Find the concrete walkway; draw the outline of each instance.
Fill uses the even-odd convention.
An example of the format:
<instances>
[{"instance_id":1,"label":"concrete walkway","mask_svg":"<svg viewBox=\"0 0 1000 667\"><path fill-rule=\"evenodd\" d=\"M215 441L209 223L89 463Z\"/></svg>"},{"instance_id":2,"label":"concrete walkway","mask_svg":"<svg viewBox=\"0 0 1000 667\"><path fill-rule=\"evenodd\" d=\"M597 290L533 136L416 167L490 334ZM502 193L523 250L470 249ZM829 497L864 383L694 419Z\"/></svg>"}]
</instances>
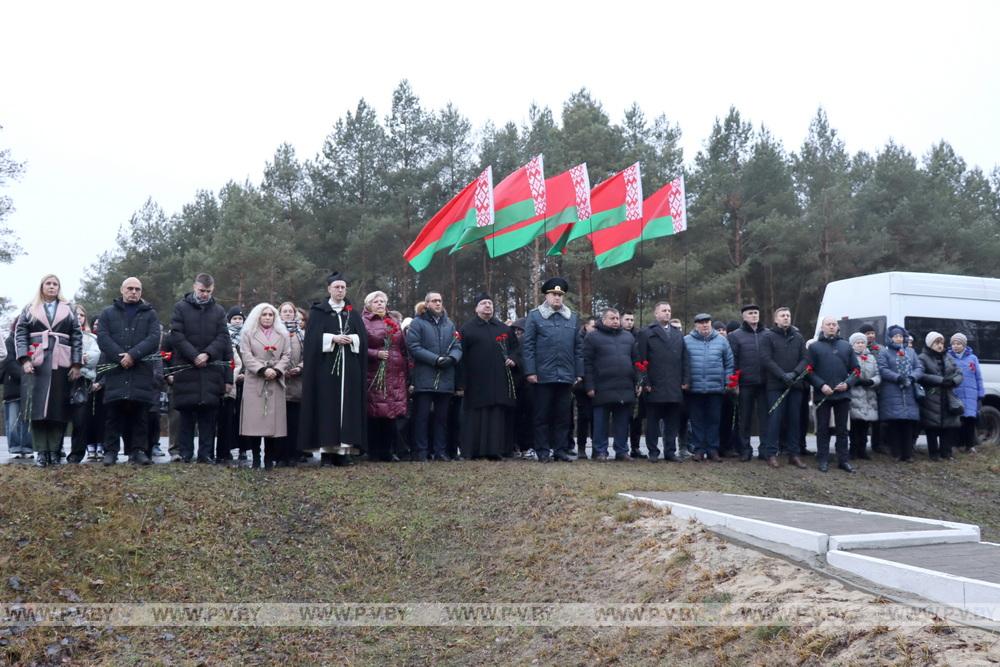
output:
<instances>
[{"instance_id":1,"label":"concrete walkway","mask_svg":"<svg viewBox=\"0 0 1000 667\"><path fill-rule=\"evenodd\" d=\"M885 514L850 508L769 498L707 492L625 492L623 497L671 509L675 516L694 519L720 532L802 551L829 565L881 587L889 587L1000 622L1000 545L981 542L979 526L938 520Z\"/></svg>"}]
</instances>

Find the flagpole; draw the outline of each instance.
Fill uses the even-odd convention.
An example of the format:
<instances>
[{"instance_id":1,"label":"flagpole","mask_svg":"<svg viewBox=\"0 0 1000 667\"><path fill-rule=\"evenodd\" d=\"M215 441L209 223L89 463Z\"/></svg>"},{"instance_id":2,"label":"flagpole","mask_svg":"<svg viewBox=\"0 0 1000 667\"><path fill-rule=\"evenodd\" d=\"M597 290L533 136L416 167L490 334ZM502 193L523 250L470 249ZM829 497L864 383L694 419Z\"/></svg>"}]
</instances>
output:
<instances>
[{"instance_id":1,"label":"flagpole","mask_svg":"<svg viewBox=\"0 0 1000 667\"><path fill-rule=\"evenodd\" d=\"M643 302L644 280L644 266L642 261L643 237L642 230L640 233L638 251L639 259L639 267L640 281L638 299L639 323L639 327L641 328L643 324Z\"/></svg>"}]
</instances>

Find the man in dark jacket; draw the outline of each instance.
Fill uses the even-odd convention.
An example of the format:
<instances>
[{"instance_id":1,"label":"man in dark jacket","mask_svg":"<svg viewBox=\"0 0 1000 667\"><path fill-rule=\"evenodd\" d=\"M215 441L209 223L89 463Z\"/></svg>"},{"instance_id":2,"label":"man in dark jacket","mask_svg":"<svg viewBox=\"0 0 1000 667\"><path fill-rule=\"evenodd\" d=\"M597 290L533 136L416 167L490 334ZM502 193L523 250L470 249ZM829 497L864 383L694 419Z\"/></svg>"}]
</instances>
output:
<instances>
[{"instance_id":1,"label":"man in dark jacket","mask_svg":"<svg viewBox=\"0 0 1000 667\"><path fill-rule=\"evenodd\" d=\"M224 365L229 353L230 341L223 308L213 299L215 282L211 275L200 273L195 278L192 291L175 305L171 323L170 341L175 364L189 364L193 366L174 375L174 405L180 416L178 444L183 462L190 462L194 455L194 434L196 423L199 436L198 463L212 463L214 459L214 445L218 409L224 392L226 376Z\"/></svg>"},{"instance_id":2,"label":"man in dark jacket","mask_svg":"<svg viewBox=\"0 0 1000 667\"><path fill-rule=\"evenodd\" d=\"M602 314L600 323L585 337L583 350L585 373L584 377L585 389L593 404L594 443L593 450L594 460L608 461L608 424L612 422L614 441L615 461L624 461L629 459L628 435L633 406L636 399L636 354L634 336L621 328L619 311L609 307Z\"/></svg>"},{"instance_id":3,"label":"man in dark jacket","mask_svg":"<svg viewBox=\"0 0 1000 667\"><path fill-rule=\"evenodd\" d=\"M432 457L438 461L451 461L446 452L448 437L448 421L450 400L455 391L455 368L462 357L462 345L455 326L444 310L442 294L429 291L425 296L423 309L417 312L406 333L406 343L414 364L411 377L411 384L414 388L413 442L414 446L413 457L414 461L427 461L429 452L428 430L432 407L434 415Z\"/></svg>"},{"instance_id":4,"label":"man in dark jacket","mask_svg":"<svg viewBox=\"0 0 1000 667\"><path fill-rule=\"evenodd\" d=\"M539 462L548 462L552 459L569 462L577 458L569 453L569 431L571 423L571 387L584 376L581 338L577 334L577 318L563 302L563 297L568 291L568 282L559 276L546 281L542 287L546 300L528 314L523 342L523 357L526 380L535 386L535 447Z\"/></svg>"},{"instance_id":5,"label":"man in dark jacket","mask_svg":"<svg viewBox=\"0 0 1000 667\"><path fill-rule=\"evenodd\" d=\"M676 443L683 403L682 386L687 360L682 332L670 325L671 307L666 301L655 304L653 313L655 322L639 332L637 343L637 361L648 365L643 382L643 394L646 405L646 444L649 462L657 462L660 451L658 445L661 432L663 436L663 457L665 461L681 461L676 452Z\"/></svg>"},{"instance_id":6,"label":"man in dark jacket","mask_svg":"<svg viewBox=\"0 0 1000 667\"><path fill-rule=\"evenodd\" d=\"M141 298L143 285L136 277L130 277L123 282L120 289L122 295L100 313L97 339L103 363L117 363L118 367L107 372L102 379L106 420L103 463L107 466L117 463L119 441L123 436L130 447L126 453L133 464L150 465L151 448L147 451L148 410L160 395L154 379L155 360L147 358L157 353L160 342L161 327L154 309Z\"/></svg>"},{"instance_id":7,"label":"man in dark jacket","mask_svg":"<svg viewBox=\"0 0 1000 667\"><path fill-rule=\"evenodd\" d=\"M828 316L822 319L820 337L812 343L808 350L808 355L814 371L808 376L811 383L821 397L816 409L817 459L819 470L826 473L829 465L830 416L833 411L836 433L836 450L839 468L853 474L854 469L849 462L849 448L847 422L850 411L850 390L858 381L860 371L857 358L849 343L838 335L839 326L835 318Z\"/></svg>"},{"instance_id":8,"label":"man in dark jacket","mask_svg":"<svg viewBox=\"0 0 1000 667\"><path fill-rule=\"evenodd\" d=\"M798 330L792 326L792 312L786 307L779 307L774 312L775 325L763 333L761 340L761 365L764 371L767 400L770 411L762 444L768 465L775 468L779 466L777 458L780 440L781 448L789 453L789 463L803 470L806 466L799 457L800 408L806 391L803 382L808 364L805 342ZM781 403L774 408L787 388L787 393Z\"/></svg>"},{"instance_id":9,"label":"man in dark jacket","mask_svg":"<svg viewBox=\"0 0 1000 667\"><path fill-rule=\"evenodd\" d=\"M760 310L756 304L745 304L741 310L743 322L739 328L731 333L728 339L734 354L735 373L739 376L738 416L741 445L740 457L741 461L748 461L752 458L751 433L755 416L762 436L766 428L768 404L766 397L764 372L761 363L761 341L764 330L760 323Z\"/></svg>"}]
</instances>

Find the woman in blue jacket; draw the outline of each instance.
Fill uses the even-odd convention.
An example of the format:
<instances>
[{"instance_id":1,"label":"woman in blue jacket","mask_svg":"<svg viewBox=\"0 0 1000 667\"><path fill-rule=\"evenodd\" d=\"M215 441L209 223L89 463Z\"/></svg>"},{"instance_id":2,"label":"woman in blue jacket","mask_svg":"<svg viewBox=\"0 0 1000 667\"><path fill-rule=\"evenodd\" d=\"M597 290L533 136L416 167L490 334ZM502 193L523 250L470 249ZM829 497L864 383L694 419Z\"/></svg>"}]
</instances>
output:
<instances>
[{"instance_id":1,"label":"woman in blue jacket","mask_svg":"<svg viewBox=\"0 0 1000 667\"><path fill-rule=\"evenodd\" d=\"M917 397L918 382L923 375L923 367L916 354L906 343L907 333L903 327L894 325L888 328L886 345L880 352L878 358L879 371L882 381L879 396L879 417L884 429L885 436L889 441L892 454L896 461L912 462L914 437L920 418L920 412Z\"/></svg>"},{"instance_id":2,"label":"woman in blue jacket","mask_svg":"<svg viewBox=\"0 0 1000 667\"><path fill-rule=\"evenodd\" d=\"M968 344L966 334L956 333L950 338L951 348L948 353L962 372L963 380L954 390L955 394L961 399L964 406L959 435L959 445L965 448L967 453L975 453L975 445L977 441L976 426L982 398L986 395L978 358Z\"/></svg>"}]
</instances>

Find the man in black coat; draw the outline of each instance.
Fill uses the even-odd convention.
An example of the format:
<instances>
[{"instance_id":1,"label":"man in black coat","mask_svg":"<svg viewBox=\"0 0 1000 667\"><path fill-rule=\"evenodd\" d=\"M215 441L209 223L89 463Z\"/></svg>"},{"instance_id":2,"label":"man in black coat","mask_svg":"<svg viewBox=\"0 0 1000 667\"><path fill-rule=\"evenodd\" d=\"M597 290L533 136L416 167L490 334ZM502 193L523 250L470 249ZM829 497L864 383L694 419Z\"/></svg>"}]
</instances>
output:
<instances>
[{"instance_id":1,"label":"man in black coat","mask_svg":"<svg viewBox=\"0 0 1000 667\"><path fill-rule=\"evenodd\" d=\"M107 372L102 378L106 419L103 463L107 466L117 463L119 440L124 436L130 448L126 453L133 464L150 465L151 447L147 449L148 410L158 399L159 394L154 377L155 360L148 357L157 353L160 344L161 326L153 307L142 299L142 284L136 277L130 277L123 282L120 289L122 295L100 313L97 339L103 363L117 363L118 367Z\"/></svg>"},{"instance_id":2,"label":"man in black coat","mask_svg":"<svg viewBox=\"0 0 1000 667\"><path fill-rule=\"evenodd\" d=\"M814 371L807 377L821 398L816 410L817 461L820 472L827 472L829 463L830 435L830 417L832 411L835 421L838 468L853 474L854 469L849 462L849 448L847 424L851 402L851 390L861 375L857 358L849 343L838 335L839 326L835 318L828 316L823 318L821 325L822 333L809 347L808 354Z\"/></svg>"},{"instance_id":3,"label":"man in black coat","mask_svg":"<svg viewBox=\"0 0 1000 667\"><path fill-rule=\"evenodd\" d=\"M741 443L740 460L746 462L752 458L751 434L754 417L756 417L762 438L766 428L768 404L766 395L765 376L761 361L761 345L764 329L760 322L760 308L755 304L746 304L741 308L742 323L740 327L729 335L728 339L734 354L735 370L739 377L738 413L739 429ZM762 447L759 458L764 458Z\"/></svg>"},{"instance_id":4,"label":"man in black coat","mask_svg":"<svg viewBox=\"0 0 1000 667\"><path fill-rule=\"evenodd\" d=\"M800 408L805 394L804 377L808 364L805 340L793 325L791 311L786 307L779 307L774 312L775 326L764 332L761 341L761 365L764 371L768 406L775 406L787 388L787 395L769 414L765 434L761 441L768 466L778 468L779 439L789 455L789 463L803 470L806 466L799 457Z\"/></svg>"},{"instance_id":5,"label":"man in black coat","mask_svg":"<svg viewBox=\"0 0 1000 667\"><path fill-rule=\"evenodd\" d=\"M499 460L513 449L513 433L508 430L507 411L516 405L517 393L512 370L519 365L519 343L512 329L495 317L492 297L482 292L475 298L475 316L461 327L462 356L457 375L457 389L464 391L460 434L461 450L465 458Z\"/></svg>"},{"instance_id":6,"label":"man in black coat","mask_svg":"<svg viewBox=\"0 0 1000 667\"><path fill-rule=\"evenodd\" d=\"M602 312L601 320L585 338L583 348L585 389L593 404L593 426L594 432L593 459L599 461L608 461L608 428L610 420L614 438L615 462L630 460L628 442L629 426L636 397L637 378L635 340L631 333L621 328L619 310L608 308Z\"/></svg>"},{"instance_id":7,"label":"man in black coat","mask_svg":"<svg viewBox=\"0 0 1000 667\"><path fill-rule=\"evenodd\" d=\"M194 366L174 375L174 406L179 414L179 429L178 444L182 461L190 462L194 455L194 434L196 423L199 436L198 463L212 463L214 459L214 444L218 411L226 380L225 362L228 358L230 342L223 309L213 298L215 283L213 276L199 272L194 281L193 290L176 303L171 322L170 340L174 364Z\"/></svg>"},{"instance_id":8,"label":"man in black coat","mask_svg":"<svg viewBox=\"0 0 1000 667\"><path fill-rule=\"evenodd\" d=\"M659 302L654 307L655 322L639 332L637 343L637 356L639 363L648 363L643 384L643 395L646 405L646 444L649 462L657 462L660 452L658 444L661 433L663 437L663 460L677 462L681 460L676 453L676 442L684 399L682 385L687 360L682 332L670 325L671 307L668 302Z\"/></svg>"}]
</instances>

